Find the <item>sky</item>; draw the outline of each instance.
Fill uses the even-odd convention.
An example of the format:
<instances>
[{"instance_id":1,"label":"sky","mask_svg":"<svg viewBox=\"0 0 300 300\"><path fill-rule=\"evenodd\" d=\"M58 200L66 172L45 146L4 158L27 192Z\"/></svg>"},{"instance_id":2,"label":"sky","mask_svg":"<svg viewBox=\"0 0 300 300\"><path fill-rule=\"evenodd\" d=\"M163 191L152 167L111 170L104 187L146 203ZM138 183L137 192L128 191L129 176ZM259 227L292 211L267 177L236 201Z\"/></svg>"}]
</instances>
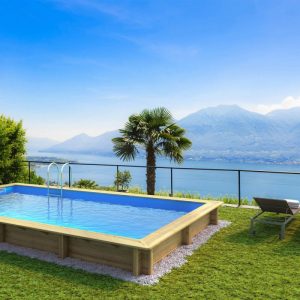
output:
<instances>
[{"instance_id":1,"label":"sky","mask_svg":"<svg viewBox=\"0 0 300 300\"><path fill-rule=\"evenodd\" d=\"M83 132L93 136L122 127L130 114L139 112L145 108L166 106L178 119L205 107L223 104L237 104L245 108L262 113L276 109L300 106L300 0L131 0L0 0L0 113L22 120L29 136L63 140Z\"/></svg>"}]
</instances>

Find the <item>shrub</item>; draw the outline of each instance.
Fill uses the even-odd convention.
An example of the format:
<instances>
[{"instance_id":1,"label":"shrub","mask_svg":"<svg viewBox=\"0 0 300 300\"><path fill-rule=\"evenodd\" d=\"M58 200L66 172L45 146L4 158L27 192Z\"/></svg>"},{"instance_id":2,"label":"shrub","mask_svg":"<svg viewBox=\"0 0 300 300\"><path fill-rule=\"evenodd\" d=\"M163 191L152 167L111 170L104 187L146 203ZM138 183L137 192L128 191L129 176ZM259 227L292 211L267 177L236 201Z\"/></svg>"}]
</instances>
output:
<instances>
[{"instance_id":1,"label":"shrub","mask_svg":"<svg viewBox=\"0 0 300 300\"><path fill-rule=\"evenodd\" d=\"M115 186L119 188L121 187L121 190L128 190L130 182L131 182L132 176L131 178L131 173L127 170L123 171L123 172L121 171L117 172L115 176L115 180L114 182Z\"/></svg>"},{"instance_id":2,"label":"shrub","mask_svg":"<svg viewBox=\"0 0 300 300\"><path fill-rule=\"evenodd\" d=\"M24 172L22 182L24 183L28 183L40 185L44 185L45 183L45 179L42 177L36 174L37 173L33 170L30 171L30 181L29 183L28 173L28 169L27 166Z\"/></svg>"},{"instance_id":3,"label":"shrub","mask_svg":"<svg viewBox=\"0 0 300 300\"><path fill-rule=\"evenodd\" d=\"M96 189L98 188L98 184L95 181L87 179L80 179L79 181L75 181L73 185L75 187L79 188L92 189Z\"/></svg>"},{"instance_id":4,"label":"shrub","mask_svg":"<svg viewBox=\"0 0 300 300\"><path fill-rule=\"evenodd\" d=\"M25 143L26 145L25 131L21 121L17 122L10 118L5 117L4 115L0 115L0 183L6 184L7 183L22 181L26 169L23 162L25 159Z\"/></svg>"}]
</instances>

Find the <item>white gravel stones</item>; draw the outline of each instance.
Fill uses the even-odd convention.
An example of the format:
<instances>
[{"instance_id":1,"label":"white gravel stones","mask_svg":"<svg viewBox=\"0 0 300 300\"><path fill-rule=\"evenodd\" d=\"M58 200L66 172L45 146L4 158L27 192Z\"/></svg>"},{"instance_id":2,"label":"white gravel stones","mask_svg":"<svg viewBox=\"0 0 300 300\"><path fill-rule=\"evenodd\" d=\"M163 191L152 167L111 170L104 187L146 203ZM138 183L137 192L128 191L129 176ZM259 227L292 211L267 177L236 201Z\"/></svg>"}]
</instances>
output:
<instances>
[{"instance_id":1,"label":"white gravel stones","mask_svg":"<svg viewBox=\"0 0 300 300\"><path fill-rule=\"evenodd\" d=\"M5 251L29 257L56 264L86 271L87 272L106 275L126 281L134 282L143 285L152 285L157 283L161 277L170 272L174 268L178 268L187 262L187 257L193 254L195 250L208 241L210 237L221 229L228 226L231 223L227 221L219 221L219 225L210 225L199 234L193 238L193 243L190 245L185 245L178 248L171 253L165 258L154 266L154 275L145 275L133 276L130 272L109 266L87 262L72 258L59 259L55 254L47 252L16 246L5 243L0 243L0 251Z\"/></svg>"}]
</instances>

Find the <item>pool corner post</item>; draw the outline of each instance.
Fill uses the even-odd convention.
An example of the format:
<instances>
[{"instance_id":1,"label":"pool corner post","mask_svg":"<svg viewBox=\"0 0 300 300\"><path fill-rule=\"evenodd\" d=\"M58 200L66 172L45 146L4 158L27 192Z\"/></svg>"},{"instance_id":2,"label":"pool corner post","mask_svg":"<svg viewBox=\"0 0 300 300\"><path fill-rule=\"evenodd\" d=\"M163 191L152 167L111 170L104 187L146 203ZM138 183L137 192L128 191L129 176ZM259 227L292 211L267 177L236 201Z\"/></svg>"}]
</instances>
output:
<instances>
[{"instance_id":1,"label":"pool corner post","mask_svg":"<svg viewBox=\"0 0 300 300\"><path fill-rule=\"evenodd\" d=\"M210 212L210 224L213 225L218 225L218 208L216 208Z\"/></svg>"},{"instance_id":2,"label":"pool corner post","mask_svg":"<svg viewBox=\"0 0 300 300\"><path fill-rule=\"evenodd\" d=\"M152 275L153 273L153 267L154 263L153 258L153 249L142 249L134 248L132 254L133 252L132 261L132 272L134 276L137 276L143 274L148 275Z\"/></svg>"},{"instance_id":3,"label":"pool corner post","mask_svg":"<svg viewBox=\"0 0 300 300\"><path fill-rule=\"evenodd\" d=\"M0 242L5 242L5 225L2 223L0 223Z\"/></svg>"},{"instance_id":4,"label":"pool corner post","mask_svg":"<svg viewBox=\"0 0 300 300\"><path fill-rule=\"evenodd\" d=\"M147 257L146 270L145 274L148 275L152 275L153 273L154 260L153 259L153 249L151 249L147 251Z\"/></svg>"},{"instance_id":5,"label":"pool corner post","mask_svg":"<svg viewBox=\"0 0 300 300\"><path fill-rule=\"evenodd\" d=\"M192 236L190 228L190 226L187 227L183 229L181 235L182 233L182 244L184 245L188 245L192 244Z\"/></svg>"},{"instance_id":6,"label":"pool corner post","mask_svg":"<svg viewBox=\"0 0 300 300\"><path fill-rule=\"evenodd\" d=\"M140 250L136 248L133 249L133 254L132 271L133 275L136 276L140 275L141 269L141 259Z\"/></svg>"},{"instance_id":7,"label":"pool corner post","mask_svg":"<svg viewBox=\"0 0 300 300\"><path fill-rule=\"evenodd\" d=\"M58 257L63 259L67 257L68 255L68 237L64 235L59 235L58 240Z\"/></svg>"}]
</instances>

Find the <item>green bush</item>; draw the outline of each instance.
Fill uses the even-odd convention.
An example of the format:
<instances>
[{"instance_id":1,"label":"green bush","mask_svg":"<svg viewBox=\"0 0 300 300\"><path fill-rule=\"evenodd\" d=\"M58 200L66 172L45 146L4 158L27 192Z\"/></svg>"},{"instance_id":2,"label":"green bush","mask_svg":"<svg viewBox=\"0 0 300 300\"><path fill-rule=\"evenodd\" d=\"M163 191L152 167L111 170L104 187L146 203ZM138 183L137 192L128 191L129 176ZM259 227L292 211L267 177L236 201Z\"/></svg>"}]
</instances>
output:
<instances>
[{"instance_id":1,"label":"green bush","mask_svg":"<svg viewBox=\"0 0 300 300\"><path fill-rule=\"evenodd\" d=\"M98 184L95 181L87 179L80 179L79 181L75 181L73 185L75 187L79 188L92 189L96 189L98 188Z\"/></svg>"},{"instance_id":2,"label":"green bush","mask_svg":"<svg viewBox=\"0 0 300 300\"><path fill-rule=\"evenodd\" d=\"M25 169L22 180L21 182L26 183L28 183L40 185L44 185L45 183L45 179L42 177L36 174L35 170L31 170L30 173L30 183L29 180L28 172L29 172L27 167L25 167Z\"/></svg>"},{"instance_id":3,"label":"green bush","mask_svg":"<svg viewBox=\"0 0 300 300\"><path fill-rule=\"evenodd\" d=\"M127 170L123 171L118 171L115 176L114 186L115 185L119 190L121 187L121 190L127 190L129 188L129 184L130 184L132 178L130 172Z\"/></svg>"},{"instance_id":4,"label":"green bush","mask_svg":"<svg viewBox=\"0 0 300 300\"><path fill-rule=\"evenodd\" d=\"M26 169L23 162L25 160L26 144L25 131L23 128L22 121L17 122L10 118L0 115L0 183L5 184L9 183L14 182L22 181Z\"/></svg>"}]
</instances>

